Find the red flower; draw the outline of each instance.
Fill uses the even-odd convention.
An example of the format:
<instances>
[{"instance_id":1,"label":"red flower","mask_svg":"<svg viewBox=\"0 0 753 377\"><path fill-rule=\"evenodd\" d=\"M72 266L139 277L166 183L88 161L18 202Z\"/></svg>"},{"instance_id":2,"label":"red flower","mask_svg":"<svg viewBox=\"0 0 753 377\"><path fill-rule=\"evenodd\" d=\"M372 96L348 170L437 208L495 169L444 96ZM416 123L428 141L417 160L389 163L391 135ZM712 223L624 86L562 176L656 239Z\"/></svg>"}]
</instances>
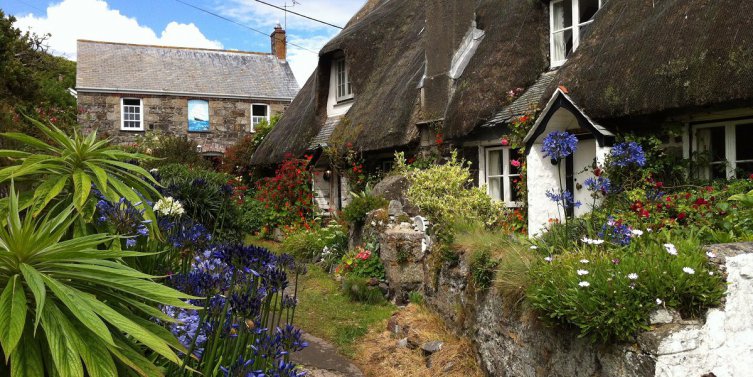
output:
<instances>
[{"instance_id":1,"label":"red flower","mask_svg":"<svg viewBox=\"0 0 753 377\"><path fill-rule=\"evenodd\" d=\"M519 167L521 166L521 162L519 160L515 159L513 160L511 160L511 165L515 167Z\"/></svg>"},{"instance_id":2,"label":"red flower","mask_svg":"<svg viewBox=\"0 0 753 377\"><path fill-rule=\"evenodd\" d=\"M501 140L501 145L505 146L509 145L509 140L505 137L504 136ZM753 179L753 173L751 176L751 179Z\"/></svg>"},{"instance_id":3,"label":"red flower","mask_svg":"<svg viewBox=\"0 0 753 377\"><path fill-rule=\"evenodd\" d=\"M680 220L684 220L687 216L684 212L679 214L678 213L677 219Z\"/></svg>"}]
</instances>

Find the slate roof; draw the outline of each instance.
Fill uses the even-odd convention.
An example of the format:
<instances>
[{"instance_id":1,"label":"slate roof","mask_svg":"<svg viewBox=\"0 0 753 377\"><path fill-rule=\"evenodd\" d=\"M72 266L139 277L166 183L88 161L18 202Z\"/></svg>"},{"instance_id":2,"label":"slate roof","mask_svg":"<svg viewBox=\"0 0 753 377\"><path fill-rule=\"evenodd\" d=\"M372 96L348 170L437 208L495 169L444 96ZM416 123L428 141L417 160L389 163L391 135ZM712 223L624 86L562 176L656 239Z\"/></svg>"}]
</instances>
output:
<instances>
[{"instance_id":1,"label":"slate roof","mask_svg":"<svg viewBox=\"0 0 753 377\"><path fill-rule=\"evenodd\" d=\"M331 136L341 118L342 117L336 116L338 117L328 117L324 125L317 135L311 142L307 149L314 150L320 147L327 147Z\"/></svg>"},{"instance_id":2,"label":"slate roof","mask_svg":"<svg viewBox=\"0 0 753 377\"><path fill-rule=\"evenodd\" d=\"M220 50L154 46L78 40L76 89L82 92L127 92L216 97L290 100L297 94L299 87L288 63L270 54Z\"/></svg>"},{"instance_id":3,"label":"slate roof","mask_svg":"<svg viewBox=\"0 0 753 377\"><path fill-rule=\"evenodd\" d=\"M548 88L554 80L556 76L556 71L544 72L535 83L530 87L519 97L499 112L482 127L491 127L505 123L514 117L520 116L525 114L535 107L539 106Z\"/></svg>"}]
</instances>

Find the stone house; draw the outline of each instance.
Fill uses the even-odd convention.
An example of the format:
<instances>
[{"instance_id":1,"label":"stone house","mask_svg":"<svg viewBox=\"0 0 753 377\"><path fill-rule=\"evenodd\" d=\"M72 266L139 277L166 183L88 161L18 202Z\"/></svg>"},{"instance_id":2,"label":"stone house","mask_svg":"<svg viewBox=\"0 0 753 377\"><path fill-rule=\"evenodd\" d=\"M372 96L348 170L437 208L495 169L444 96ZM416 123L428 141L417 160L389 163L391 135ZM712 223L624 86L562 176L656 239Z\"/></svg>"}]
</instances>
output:
<instances>
[{"instance_id":1,"label":"stone house","mask_svg":"<svg viewBox=\"0 0 753 377\"><path fill-rule=\"evenodd\" d=\"M485 187L490 196L513 208L527 202L530 234L540 233L551 218L559 217L556 205L545 197L546 190L559 185L556 167L540 156L542 137L554 130L566 130L579 136L579 154L563 166L562 183L578 198L588 194L581 184L588 174L574 174L584 166L603 161L613 143L626 133L658 135L670 152L686 158L705 156L694 173L701 178L733 178L753 171L753 57L750 47L753 40L753 3L700 0L639 1L575 0L528 1L510 0L480 0L471 5L462 0L370 0L345 29L320 51L319 65L274 130L256 152L252 162L258 165L276 164L287 154L315 153L319 204L324 208L340 208L348 191L321 151L334 143L345 143L362 152L369 170L387 167L395 150L413 154L432 149L458 148L474 170L476 184ZM501 142L521 116L537 116L535 124L525 140L523 152ZM522 177L516 163L527 159L528 197L519 197L513 183Z\"/></svg>"},{"instance_id":2,"label":"stone house","mask_svg":"<svg viewBox=\"0 0 753 377\"><path fill-rule=\"evenodd\" d=\"M96 129L100 135L111 137L115 142L125 144L133 142L147 131L158 131L170 135L184 136L197 142L200 153L209 156L222 156L226 148L254 131L254 126L284 111L298 91L298 85L286 58L285 32L279 25L271 35L272 53L267 53L141 45L79 40L76 89L78 94L79 122L85 131Z\"/></svg>"}]
</instances>

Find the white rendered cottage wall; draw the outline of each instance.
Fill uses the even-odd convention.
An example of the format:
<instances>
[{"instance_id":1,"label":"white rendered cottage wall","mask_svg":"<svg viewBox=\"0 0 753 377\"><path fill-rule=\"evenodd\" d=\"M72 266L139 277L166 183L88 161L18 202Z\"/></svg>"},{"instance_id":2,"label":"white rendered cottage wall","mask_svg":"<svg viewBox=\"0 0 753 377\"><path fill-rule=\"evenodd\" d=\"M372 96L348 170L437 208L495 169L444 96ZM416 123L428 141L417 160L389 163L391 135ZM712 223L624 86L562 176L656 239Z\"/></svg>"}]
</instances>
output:
<instances>
[{"instance_id":1,"label":"white rendered cottage wall","mask_svg":"<svg viewBox=\"0 0 753 377\"><path fill-rule=\"evenodd\" d=\"M753 254L742 254L732 257L727 257L726 262L728 288L724 307L709 310L704 324L687 327L670 335L662 340L658 347L655 373L656 377L675 377L698 376L711 372L717 377L753 376Z\"/></svg>"},{"instance_id":2,"label":"white rendered cottage wall","mask_svg":"<svg viewBox=\"0 0 753 377\"><path fill-rule=\"evenodd\" d=\"M557 166L551 164L550 159L544 155L541 149L542 145L536 142L531 148L527 156L528 211L528 226L529 234L531 237L540 235L545 231L550 219L559 219L557 204L549 200L546 195L546 191L559 188ZM561 172L564 180L564 171Z\"/></svg>"},{"instance_id":3,"label":"white rendered cottage wall","mask_svg":"<svg viewBox=\"0 0 753 377\"><path fill-rule=\"evenodd\" d=\"M561 170L562 186L557 182L560 176L557 170L557 166L551 164L551 160L542 153L542 144L538 143L532 145L527 157L528 211L528 222L529 236L534 237L541 235L546 229L551 219L557 219L561 222L565 221L562 208L558 208L557 204L549 199L546 195L547 191L552 190L558 192L561 187L566 189L564 161L558 165ZM600 147L595 139L579 141L577 149L573 157L573 161L576 183L574 191L574 199L582 203L581 207L575 209L575 216L581 216L591 211L594 203L591 193L585 186L585 180L593 176L591 169L584 172L584 168L591 166L595 158L598 166L603 166L605 161L611 150L611 147ZM577 182L581 185L581 189L577 189ZM547 130L544 136L552 131Z\"/></svg>"}]
</instances>

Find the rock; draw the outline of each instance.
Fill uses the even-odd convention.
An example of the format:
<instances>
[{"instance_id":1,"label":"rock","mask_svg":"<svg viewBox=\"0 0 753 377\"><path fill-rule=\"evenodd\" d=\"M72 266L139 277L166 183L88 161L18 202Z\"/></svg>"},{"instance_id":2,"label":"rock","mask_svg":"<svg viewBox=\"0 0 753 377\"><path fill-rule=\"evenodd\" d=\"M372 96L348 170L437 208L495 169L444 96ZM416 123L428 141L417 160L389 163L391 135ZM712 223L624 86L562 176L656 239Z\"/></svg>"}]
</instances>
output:
<instances>
[{"instance_id":1,"label":"rock","mask_svg":"<svg viewBox=\"0 0 753 377\"><path fill-rule=\"evenodd\" d=\"M383 197L388 200L400 200L404 197L406 192L410 185L409 181L405 176L399 175L392 175L386 177L375 185L372 189L372 195L375 195Z\"/></svg>"},{"instance_id":2,"label":"rock","mask_svg":"<svg viewBox=\"0 0 753 377\"><path fill-rule=\"evenodd\" d=\"M392 200L389 202L388 211L388 215L398 217L404 214L403 210L403 206L401 202L397 200Z\"/></svg>"},{"instance_id":3,"label":"rock","mask_svg":"<svg viewBox=\"0 0 753 377\"><path fill-rule=\"evenodd\" d=\"M374 286L379 286L380 283L378 279L374 278L372 278L367 282L367 286L373 287Z\"/></svg>"},{"instance_id":4,"label":"rock","mask_svg":"<svg viewBox=\"0 0 753 377\"><path fill-rule=\"evenodd\" d=\"M388 284L384 282L380 282L378 286L378 287L382 293L383 294L386 296L389 292L389 288Z\"/></svg>"},{"instance_id":5,"label":"rock","mask_svg":"<svg viewBox=\"0 0 753 377\"><path fill-rule=\"evenodd\" d=\"M401 331L401 327L397 322L397 313L391 316L388 320L387 325L387 331L391 332L395 334L399 334Z\"/></svg>"},{"instance_id":6,"label":"rock","mask_svg":"<svg viewBox=\"0 0 753 377\"><path fill-rule=\"evenodd\" d=\"M436 340L434 341L426 342L421 345L421 349L425 354L430 355L435 353L441 350L443 343L444 342Z\"/></svg>"},{"instance_id":7,"label":"rock","mask_svg":"<svg viewBox=\"0 0 753 377\"><path fill-rule=\"evenodd\" d=\"M401 339L397 342L397 347L400 348L407 348L408 346L408 338L406 337Z\"/></svg>"},{"instance_id":8,"label":"rock","mask_svg":"<svg viewBox=\"0 0 753 377\"><path fill-rule=\"evenodd\" d=\"M659 324L668 324L673 322L677 316L679 319L679 315L675 316L678 313L662 308L656 310L650 314L650 324L654 325Z\"/></svg>"},{"instance_id":9,"label":"rock","mask_svg":"<svg viewBox=\"0 0 753 377\"><path fill-rule=\"evenodd\" d=\"M420 344L420 340L418 334L415 330L412 330L408 332L407 340L407 344L408 348L413 349L414 349L418 348Z\"/></svg>"}]
</instances>

